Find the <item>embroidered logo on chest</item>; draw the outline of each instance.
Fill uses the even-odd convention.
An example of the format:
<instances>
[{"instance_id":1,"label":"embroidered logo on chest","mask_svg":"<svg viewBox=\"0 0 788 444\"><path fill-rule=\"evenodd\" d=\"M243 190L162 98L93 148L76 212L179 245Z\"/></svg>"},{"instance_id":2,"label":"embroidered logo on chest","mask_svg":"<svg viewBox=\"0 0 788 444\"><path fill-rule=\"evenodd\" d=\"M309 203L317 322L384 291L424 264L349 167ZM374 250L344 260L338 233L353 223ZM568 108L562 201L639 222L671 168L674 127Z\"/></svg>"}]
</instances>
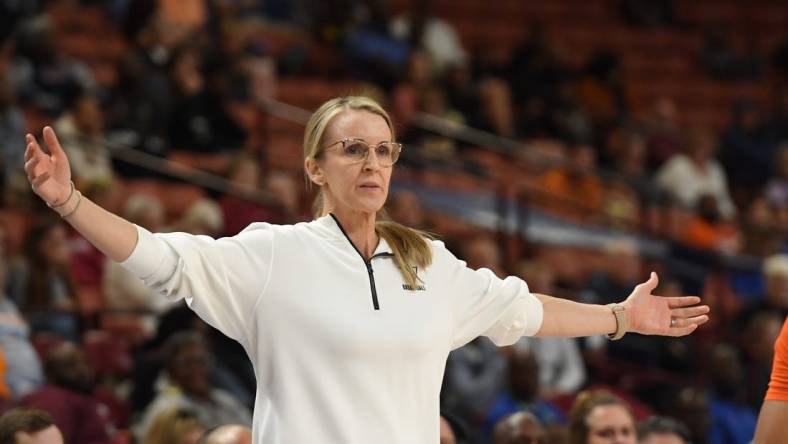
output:
<instances>
[{"instance_id":1,"label":"embroidered logo on chest","mask_svg":"<svg viewBox=\"0 0 788 444\"><path fill-rule=\"evenodd\" d=\"M426 291L426 287L423 285L416 285L415 287L409 284L403 283L401 287L405 290L412 291ZM418 268L417 266L413 266L414 273L418 276Z\"/></svg>"}]
</instances>

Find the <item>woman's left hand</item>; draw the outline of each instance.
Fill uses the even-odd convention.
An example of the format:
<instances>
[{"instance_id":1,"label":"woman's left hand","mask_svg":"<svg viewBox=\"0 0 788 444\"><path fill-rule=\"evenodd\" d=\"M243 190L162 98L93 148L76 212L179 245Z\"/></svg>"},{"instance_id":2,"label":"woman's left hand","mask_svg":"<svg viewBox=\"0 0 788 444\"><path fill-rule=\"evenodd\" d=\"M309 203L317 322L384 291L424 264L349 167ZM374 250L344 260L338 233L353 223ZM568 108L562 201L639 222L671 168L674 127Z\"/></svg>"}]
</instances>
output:
<instances>
[{"instance_id":1,"label":"woman's left hand","mask_svg":"<svg viewBox=\"0 0 788 444\"><path fill-rule=\"evenodd\" d=\"M627 317L627 332L633 332L647 335L684 336L693 332L696 328L709 320L709 307L705 305L698 305L702 300L696 296L672 297L664 297L652 295L652 291L657 287L659 281L656 273L652 272L650 277L647 281L636 286L632 293L623 303L626 309Z\"/></svg>"}]
</instances>

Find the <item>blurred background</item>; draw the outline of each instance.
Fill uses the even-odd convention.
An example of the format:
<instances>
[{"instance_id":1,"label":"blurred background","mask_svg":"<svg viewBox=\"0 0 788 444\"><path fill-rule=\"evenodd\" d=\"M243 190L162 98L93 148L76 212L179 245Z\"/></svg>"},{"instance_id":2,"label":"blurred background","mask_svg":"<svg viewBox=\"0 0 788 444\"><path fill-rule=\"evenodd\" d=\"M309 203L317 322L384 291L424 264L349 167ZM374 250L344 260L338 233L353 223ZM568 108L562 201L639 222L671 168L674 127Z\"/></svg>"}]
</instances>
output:
<instances>
[{"instance_id":1,"label":"blurred background","mask_svg":"<svg viewBox=\"0 0 788 444\"><path fill-rule=\"evenodd\" d=\"M395 172L387 211L394 220L438 234L469 266L524 278L534 291L592 303L620 302L652 269L660 273L659 295L698 294L712 307L712 321L689 338L675 339L630 335L614 343L600 337L577 339L524 339L511 348L498 349L483 337L451 354L441 399L459 443L511 442L492 434L498 420L515 411L531 411L547 432L540 442L564 442L578 392L601 387L621 398L638 422L657 415L680 419L689 443L749 443L771 370L773 344L788 311L788 4L778 0L436 0L432 1L384 0L0 0L0 374L2 409L20 404L47 409L72 443L187 442L200 431L227 422L248 423L256 386L251 366L240 346L201 322L184 306L164 301L95 250L32 194L23 172L24 134L52 124L69 156L78 189L101 205L152 231L183 231L214 236L234 235L251 222L292 223L311 219L312 192L305 187L301 142L306 119L325 99L359 93L378 99L393 115L404 150Z\"/></svg>"}]
</instances>

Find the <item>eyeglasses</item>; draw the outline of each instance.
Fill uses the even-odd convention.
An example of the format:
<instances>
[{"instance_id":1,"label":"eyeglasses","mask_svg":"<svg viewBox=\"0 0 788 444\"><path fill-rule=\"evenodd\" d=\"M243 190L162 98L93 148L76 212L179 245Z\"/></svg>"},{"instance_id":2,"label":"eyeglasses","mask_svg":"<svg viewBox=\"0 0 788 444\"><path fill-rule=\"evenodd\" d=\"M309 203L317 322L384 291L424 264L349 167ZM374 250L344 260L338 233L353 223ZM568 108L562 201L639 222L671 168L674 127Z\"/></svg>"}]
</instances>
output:
<instances>
[{"instance_id":1,"label":"eyeglasses","mask_svg":"<svg viewBox=\"0 0 788 444\"><path fill-rule=\"evenodd\" d=\"M360 163L367 161L372 147L369 143L362 139L356 138L344 138L325 147L324 149L328 149L339 144L343 145L339 151L340 155L353 164ZM398 159L402 149L402 144L394 142L382 142L374 146L374 152L379 164L384 167L392 166Z\"/></svg>"}]
</instances>

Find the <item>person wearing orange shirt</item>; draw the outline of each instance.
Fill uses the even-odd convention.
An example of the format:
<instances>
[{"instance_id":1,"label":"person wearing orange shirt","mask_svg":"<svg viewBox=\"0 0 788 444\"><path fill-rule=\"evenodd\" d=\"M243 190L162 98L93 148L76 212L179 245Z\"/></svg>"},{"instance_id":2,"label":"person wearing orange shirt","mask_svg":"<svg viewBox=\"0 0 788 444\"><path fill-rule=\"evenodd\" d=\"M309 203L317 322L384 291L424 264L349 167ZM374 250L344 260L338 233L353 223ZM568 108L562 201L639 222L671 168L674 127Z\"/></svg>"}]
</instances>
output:
<instances>
[{"instance_id":1,"label":"person wearing orange shirt","mask_svg":"<svg viewBox=\"0 0 788 444\"><path fill-rule=\"evenodd\" d=\"M775 344L775 352L770 382L759 417L753 444L783 442L786 435L785 423L788 419L788 319L787 317L781 332Z\"/></svg>"}]
</instances>

